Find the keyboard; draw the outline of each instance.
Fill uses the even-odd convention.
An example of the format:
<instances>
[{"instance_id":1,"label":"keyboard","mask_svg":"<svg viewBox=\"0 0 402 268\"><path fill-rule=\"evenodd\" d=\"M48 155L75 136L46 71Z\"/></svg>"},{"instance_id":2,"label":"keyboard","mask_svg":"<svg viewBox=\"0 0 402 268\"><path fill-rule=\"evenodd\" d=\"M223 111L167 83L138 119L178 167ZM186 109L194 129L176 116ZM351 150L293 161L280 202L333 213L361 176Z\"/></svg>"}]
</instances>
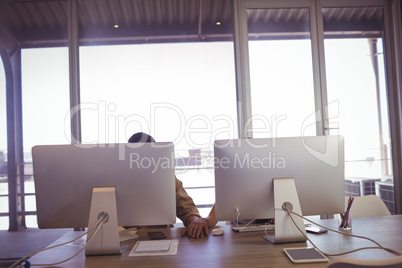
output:
<instances>
[{"instance_id":1,"label":"keyboard","mask_svg":"<svg viewBox=\"0 0 402 268\"><path fill-rule=\"evenodd\" d=\"M276 229L274 224L263 224L265 225L259 224L251 224L247 226L242 225L244 226L238 225L240 226L233 226L231 227L233 231L238 232L252 232L263 231L267 230L267 231Z\"/></svg>"},{"instance_id":2,"label":"keyboard","mask_svg":"<svg viewBox=\"0 0 402 268\"><path fill-rule=\"evenodd\" d=\"M250 224L246 226L244 225L246 224L238 225L236 223L237 222L231 222L231 227L233 231L238 232L250 232L263 231L267 230L268 231L276 229L274 224ZM312 224L306 223L305 222L305 227L307 227L311 225Z\"/></svg>"}]
</instances>

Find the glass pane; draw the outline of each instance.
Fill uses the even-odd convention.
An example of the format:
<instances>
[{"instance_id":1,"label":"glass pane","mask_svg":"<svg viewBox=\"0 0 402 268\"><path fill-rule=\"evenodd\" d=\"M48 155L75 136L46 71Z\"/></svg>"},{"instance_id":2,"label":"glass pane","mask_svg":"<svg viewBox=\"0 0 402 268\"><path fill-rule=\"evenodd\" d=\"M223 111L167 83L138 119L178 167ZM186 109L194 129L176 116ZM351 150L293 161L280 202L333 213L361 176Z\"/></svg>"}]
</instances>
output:
<instances>
[{"instance_id":1,"label":"glass pane","mask_svg":"<svg viewBox=\"0 0 402 268\"><path fill-rule=\"evenodd\" d=\"M64 47L60 48L26 49L22 50L22 86L23 110L24 148L27 158L33 146L45 144L64 144L69 143L69 137L65 134L70 133L68 117L69 113L69 80L68 57L68 49ZM30 159L24 159L28 162Z\"/></svg>"},{"instance_id":2,"label":"glass pane","mask_svg":"<svg viewBox=\"0 0 402 268\"><path fill-rule=\"evenodd\" d=\"M214 186L213 172L210 172L214 164L209 159L213 153L213 143L215 139L232 138L237 137L236 104L236 90L233 53L233 42L230 9L230 1L203 1L201 24L199 24L199 1L192 0L175 2L159 1L115 0L101 2L108 4L106 9L99 1L80 1L80 58L81 100L84 105L82 111L82 135L84 143L103 143L126 142L131 135L140 131L149 133L158 141L174 141L177 163L177 178L183 181L184 187L202 187L192 195L195 200L212 206L214 199L214 191L208 191L204 196L203 187ZM105 24L100 18L106 19L110 16L117 19Z\"/></svg>"},{"instance_id":3,"label":"glass pane","mask_svg":"<svg viewBox=\"0 0 402 268\"><path fill-rule=\"evenodd\" d=\"M7 168L7 138L6 107L6 83L3 62L0 56L0 213L8 213L9 209L8 204L8 191ZM0 217L0 229L8 229L8 217Z\"/></svg>"},{"instance_id":4,"label":"glass pane","mask_svg":"<svg viewBox=\"0 0 402 268\"><path fill-rule=\"evenodd\" d=\"M36 211L36 199L34 195L26 195L24 199L25 201L25 211L29 212ZM35 215L28 215L25 217L26 225L29 228L38 228L37 220L37 216ZM32 184L33 186L33 181Z\"/></svg>"},{"instance_id":5,"label":"glass pane","mask_svg":"<svg viewBox=\"0 0 402 268\"><path fill-rule=\"evenodd\" d=\"M197 188L193 189L191 188L186 190L189 195L193 198L194 202L198 205L202 205L206 204L206 205L210 204L211 200L208 198L211 196L215 196L215 192L214 188L210 188L198 189ZM214 199L213 202L214 204Z\"/></svg>"},{"instance_id":6,"label":"glass pane","mask_svg":"<svg viewBox=\"0 0 402 268\"><path fill-rule=\"evenodd\" d=\"M316 135L315 125L308 125L304 122L313 115L315 110L310 31L309 9L247 9L248 22L251 92L253 123L253 137L264 137L295 136L308 135Z\"/></svg>"},{"instance_id":7,"label":"glass pane","mask_svg":"<svg viewBox=\"0 0 402 268\"><path fill-rule=\"evenodd\" d=\"M8 207L8 196L0 196L0 213L7 213L9 208ZM4 188L3 190L5 184L1 183L0 186L0 190L3 192L7 193L7 192Z\"/></svg>"},{"instance_id":8,"label":"glass pane","mask_svg":"<svg viewBox=\"0 0 402 268\"><path fill-rule=\"evenodd\" d=\"M384 193L388 192L387 185L383 185L384 182L388 183L393 181L392 170L390 135L389 130L388 107L386 98L387 92L385 79L384 62L383 29L383 10L379 7L355 7L351 8L323 8L325 41L324 39L330 123L330 133L340 134L345 137L345 158L346 194L360 195L375 194L380 195L393 213L394 207Z\"/></svg>"},{"instance_id":9,"label":"glass pane","mask_svg":"<svg viewBox=\"0 0 402 268\"><path fill-rule=\"evenodd\" d=\"M26 222L26 226L29 228L38 228L37 220L37 216L35 215L27 215L25 218Z\"/></svg>"},{"instance_id":10,"label":"glass pane","mask_svg":"<svg viewBox=\"0 0 402 268\"><path fill-rule=\"evenodd\" d=\"M35 187L33 177L33 165L31 164L26 164L25 167L24 181L24 185L25 193L34 193L35 191Z\"/></svg>"},{"instance_id":11,"label":"glass pane","mask_svg":"<svg viewBox=\"0 0 402 268\"><path fill-rule=\"evenodd\" d=\"M26 207L25 208L26 211L36 211L36 199L34 195L26 195L25 198Z\"/></svg>"},{"instance_id":12,"label":"glass pane","mask_svg":"<svg viewBox=\"0 0 402 268\"><path fill-rule=\"evenodd\" d=\"M1 216L3 217L0 217L0 230L7 230L9 225L9 218L5 216Z\"/></svg>"},{"instance_id":13,"label":"glass pane","mask_svg":"<svg viewBox=\"0 0 402 268\"><path fill-rule=\"evenodd\" d=\"M153 133L154 138L158 141L175 141L176 150L185 150L198 148L203 149L211 148L214 139L232 136L236 133L236 109L233 58L233 44L228 42L210 43L190 43L113 46L81 47L81 81L82 101L88 108L82 110L83 143L106 142L125 142L134 133L138 131ZM103 54L102 61L97 60L99 54Z\"/></svg>"},{"instance_id":14,"label":"glass pane","mask_svg":"<svg viewBox=\"0 0 402 268\"><path fill-rule=\"evenodd\" d=\"M32 161L31 154L31 148L36 145L51 144L69 144L69 139L65 136L70 133L69 116L69 89L68 50L64 46L63 48L54 48L26 49L22 50L22 88L23 118L24 160L27 165L31 165ZM33 186L32 172L32 168L24 168L24 172L29 172L25 175ZM25 200L25 209L30 208L35 205L33 198ZM33 187L27 187L24 192L34 192ZM25 178L24 173L21 177Z\"/></svg>"},{"instance_id":15,"label":"glass pane","mask_svg":"<svg viewBox=\"0 0 402 268\"><path fill-rule=\"evenodd\" d=\"M7 150L7 121L6 114L7 116L6 109L6 81L3 63L1 57L0 58L0 177L4 177L7 172L7 168L6 164L7 160L6 156Z\"/></svg>"}]
</instances>

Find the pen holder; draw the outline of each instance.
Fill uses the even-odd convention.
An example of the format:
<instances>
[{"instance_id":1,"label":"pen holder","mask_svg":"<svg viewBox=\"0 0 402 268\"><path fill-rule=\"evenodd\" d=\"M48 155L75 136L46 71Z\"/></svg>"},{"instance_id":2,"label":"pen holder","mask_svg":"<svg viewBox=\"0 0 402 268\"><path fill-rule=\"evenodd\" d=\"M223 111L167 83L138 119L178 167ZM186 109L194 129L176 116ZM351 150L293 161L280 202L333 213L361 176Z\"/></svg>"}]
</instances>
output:
<instances>
[{"instance_id":1,"label":"pen holder","mask_svg":"<svg viewBox=\"0 0 402 268\"><path fill-rule=\"evenodd\" d=\"M339 224L339 230L351 230L352 228L352 211L350 210L346 210L346 211L340 214L339 215L338 226Z\"/></svg>"}]
</instances>

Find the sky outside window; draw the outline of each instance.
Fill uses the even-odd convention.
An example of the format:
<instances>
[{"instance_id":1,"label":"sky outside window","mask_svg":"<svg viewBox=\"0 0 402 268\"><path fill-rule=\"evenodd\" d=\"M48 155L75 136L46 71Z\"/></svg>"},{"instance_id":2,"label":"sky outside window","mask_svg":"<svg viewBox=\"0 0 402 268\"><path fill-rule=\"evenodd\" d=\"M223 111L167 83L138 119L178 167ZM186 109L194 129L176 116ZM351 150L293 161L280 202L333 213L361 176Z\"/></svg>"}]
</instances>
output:
<instances>
[{"instance_id":1,"label":"sky outside window","mask_svg":"<svg viewBox=\"0 0 402 268\"><path fill-rule=\"evenodd\" d=\"M207 148L211 149L214 139L233 138L237 135L235 79L234 75L233 46L232 42L221 42L217 43L189 43L90 47L81 47L81 101L89 107L82 112L83 143L102 142L126 142L133 133L140 131L152 133L157 141L174 141L176 149Z\"/></svg>"}]
</instances>

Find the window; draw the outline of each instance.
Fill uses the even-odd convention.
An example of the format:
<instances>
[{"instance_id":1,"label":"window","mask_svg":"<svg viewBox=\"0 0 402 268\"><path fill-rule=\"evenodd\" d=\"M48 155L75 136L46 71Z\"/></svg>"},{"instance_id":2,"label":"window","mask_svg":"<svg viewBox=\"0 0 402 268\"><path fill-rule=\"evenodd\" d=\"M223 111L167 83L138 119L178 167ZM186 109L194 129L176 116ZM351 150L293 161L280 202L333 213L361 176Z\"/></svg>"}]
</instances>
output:
<instances>
[{"instance_id":1,"label":"window","mask_svg":"<svg viewBox=\"0 0 402 268\"><path fill-rule=\"evenodd\" d=\"M69 116L69 98L68 51L65 47L62 48L26 49L22 50L22 90L23 111L24 147L25 175L24 179L25 183L25 203L26 211L36 211L34 192L34 184L33 180L31 150L34 145L55 144L64 144L69 143L68 133L70 133ZM27 218L27 226L36 226L36 217L29 217L32 219Z\"/></svg>"},{"instance_id":2,"label":"window","mask_svg":"<svg viewBox=\"0 0 402 268\"><path fill-rule=\"evenodd\" d=\"M171 141L175 144L176 164L176 174L199 208L202 215L207 216L214 201L213 143L215 139L232 138L237 137L236 103L236 92L231 25L231 19L224 13L230 11L230 2L226 1L221 2L227 9L217 6L213 13L207 12L211 5L199 6L199 2L191 0L184 3L182 9L170 9L165 2L148 1L151 9L146 12L146 7L142 6L140 1L110 1L115 12L120 13L122 4L128 13L135 9L140 13L129 15L123 13L114 25L105 25L101 34L103 42L99 42L97 32L90 31L97 19L82 25L80 53L80 68L82 115L82 143L102 143L127 142L131 135L140 131L151 134L158 141ZM102 17L94 7L97 1L82 1L80 7L80 17L83 22L89 17L98 18ZM116 39L134 39L134 44L118 44ZM199 8L204 8L201 25L198 16ZM162 19L167 19L169 23L163 23Z\"/></svg>"},{"instance_id":3,"label":"window","mask_svg":"<svg viewBox=\"0 0 402 268\"><path fill-rule=\"evenodd\" d=\"M391 150L391 142L390 138L385 68L383 38L384 34L383 17L383 9L379 7L344 7L340 8L323 8L324 20L324 32L325 58L329 108L330 128L330 133L339 133L345 137L345 194L360 195L376 194L381 197L391 212L395 214L395 199L394 201Z\"/></svg>"},{"instance_id":4,"label":"window","mask_svg":"<svg viewBox=\"0 0 402 268\"><path fill-rule=\"evenodd\" d=\"M253 137L266 137L333 134L342 134L345 138L345 195L361 195L376 194L381 197L393 214L395 210L393 187L391 148L389 124L383 39L384 35L384 12L380 2L375 6L366 6L364 1L337 2L323 1L285 1L282 8L276 3L265 1L244 1L242 8L248 13L246 19L239 13L240 23L247 24L247 35L242 37L240 44L245 44L243 39L248 38L248 54L242 50L242 67L247 81L246 72L250 72L250 101L246 102L251 110ZM242 91L247 92L246 84ZM321 5L325 7L316 11ZM240 30L240 35L246 31Z\"/></svg>"},{"instance_id":5,"label":"window","mask_svg":"<svg viewBox=\"0 0 402 268\"><path fill-rule=\"evenodd\" d=\"M253 137L275 137L309 135L316 135L315 125L306 125L305 121L314 114L315 110L310 31L309 9L305 8L297 9L247 9L248 20L249 52L250 63L251 99L253 122Z\"/></svg>"},{"instance_id":6,"label":"window","mask_svg":"<svg viewBox=\"0 0 402 268\"><path fill-rule=\"evenodd\" d=\"M214 204L214 181L211 157L213 150L212 146L215 139L229 138L237 135L235 89L233 54L233 45L230 41L201 43L151 44L116 46L81 47L81 100L83 104L82 117L83 143L103 143L126 142L131 135L140 131L151 134L158 141L174 141L177 161L177 175L198 205ZM192 162L191 157L199 158L197 163Z\"/></svg>"},{"instance_id":7,"label":"window","mask_svg":"<svg viewBox=\"0 0 402 268\"><path fill-rule=\"evenodd\" d=\"M8 213L8 190L7 167L7 134L6 101L6 92L5 75L3 63L0 56L0 213ZM8 217L0 216L0 230L4 226L8 226Z\"/></svg>"}]
</instances>

